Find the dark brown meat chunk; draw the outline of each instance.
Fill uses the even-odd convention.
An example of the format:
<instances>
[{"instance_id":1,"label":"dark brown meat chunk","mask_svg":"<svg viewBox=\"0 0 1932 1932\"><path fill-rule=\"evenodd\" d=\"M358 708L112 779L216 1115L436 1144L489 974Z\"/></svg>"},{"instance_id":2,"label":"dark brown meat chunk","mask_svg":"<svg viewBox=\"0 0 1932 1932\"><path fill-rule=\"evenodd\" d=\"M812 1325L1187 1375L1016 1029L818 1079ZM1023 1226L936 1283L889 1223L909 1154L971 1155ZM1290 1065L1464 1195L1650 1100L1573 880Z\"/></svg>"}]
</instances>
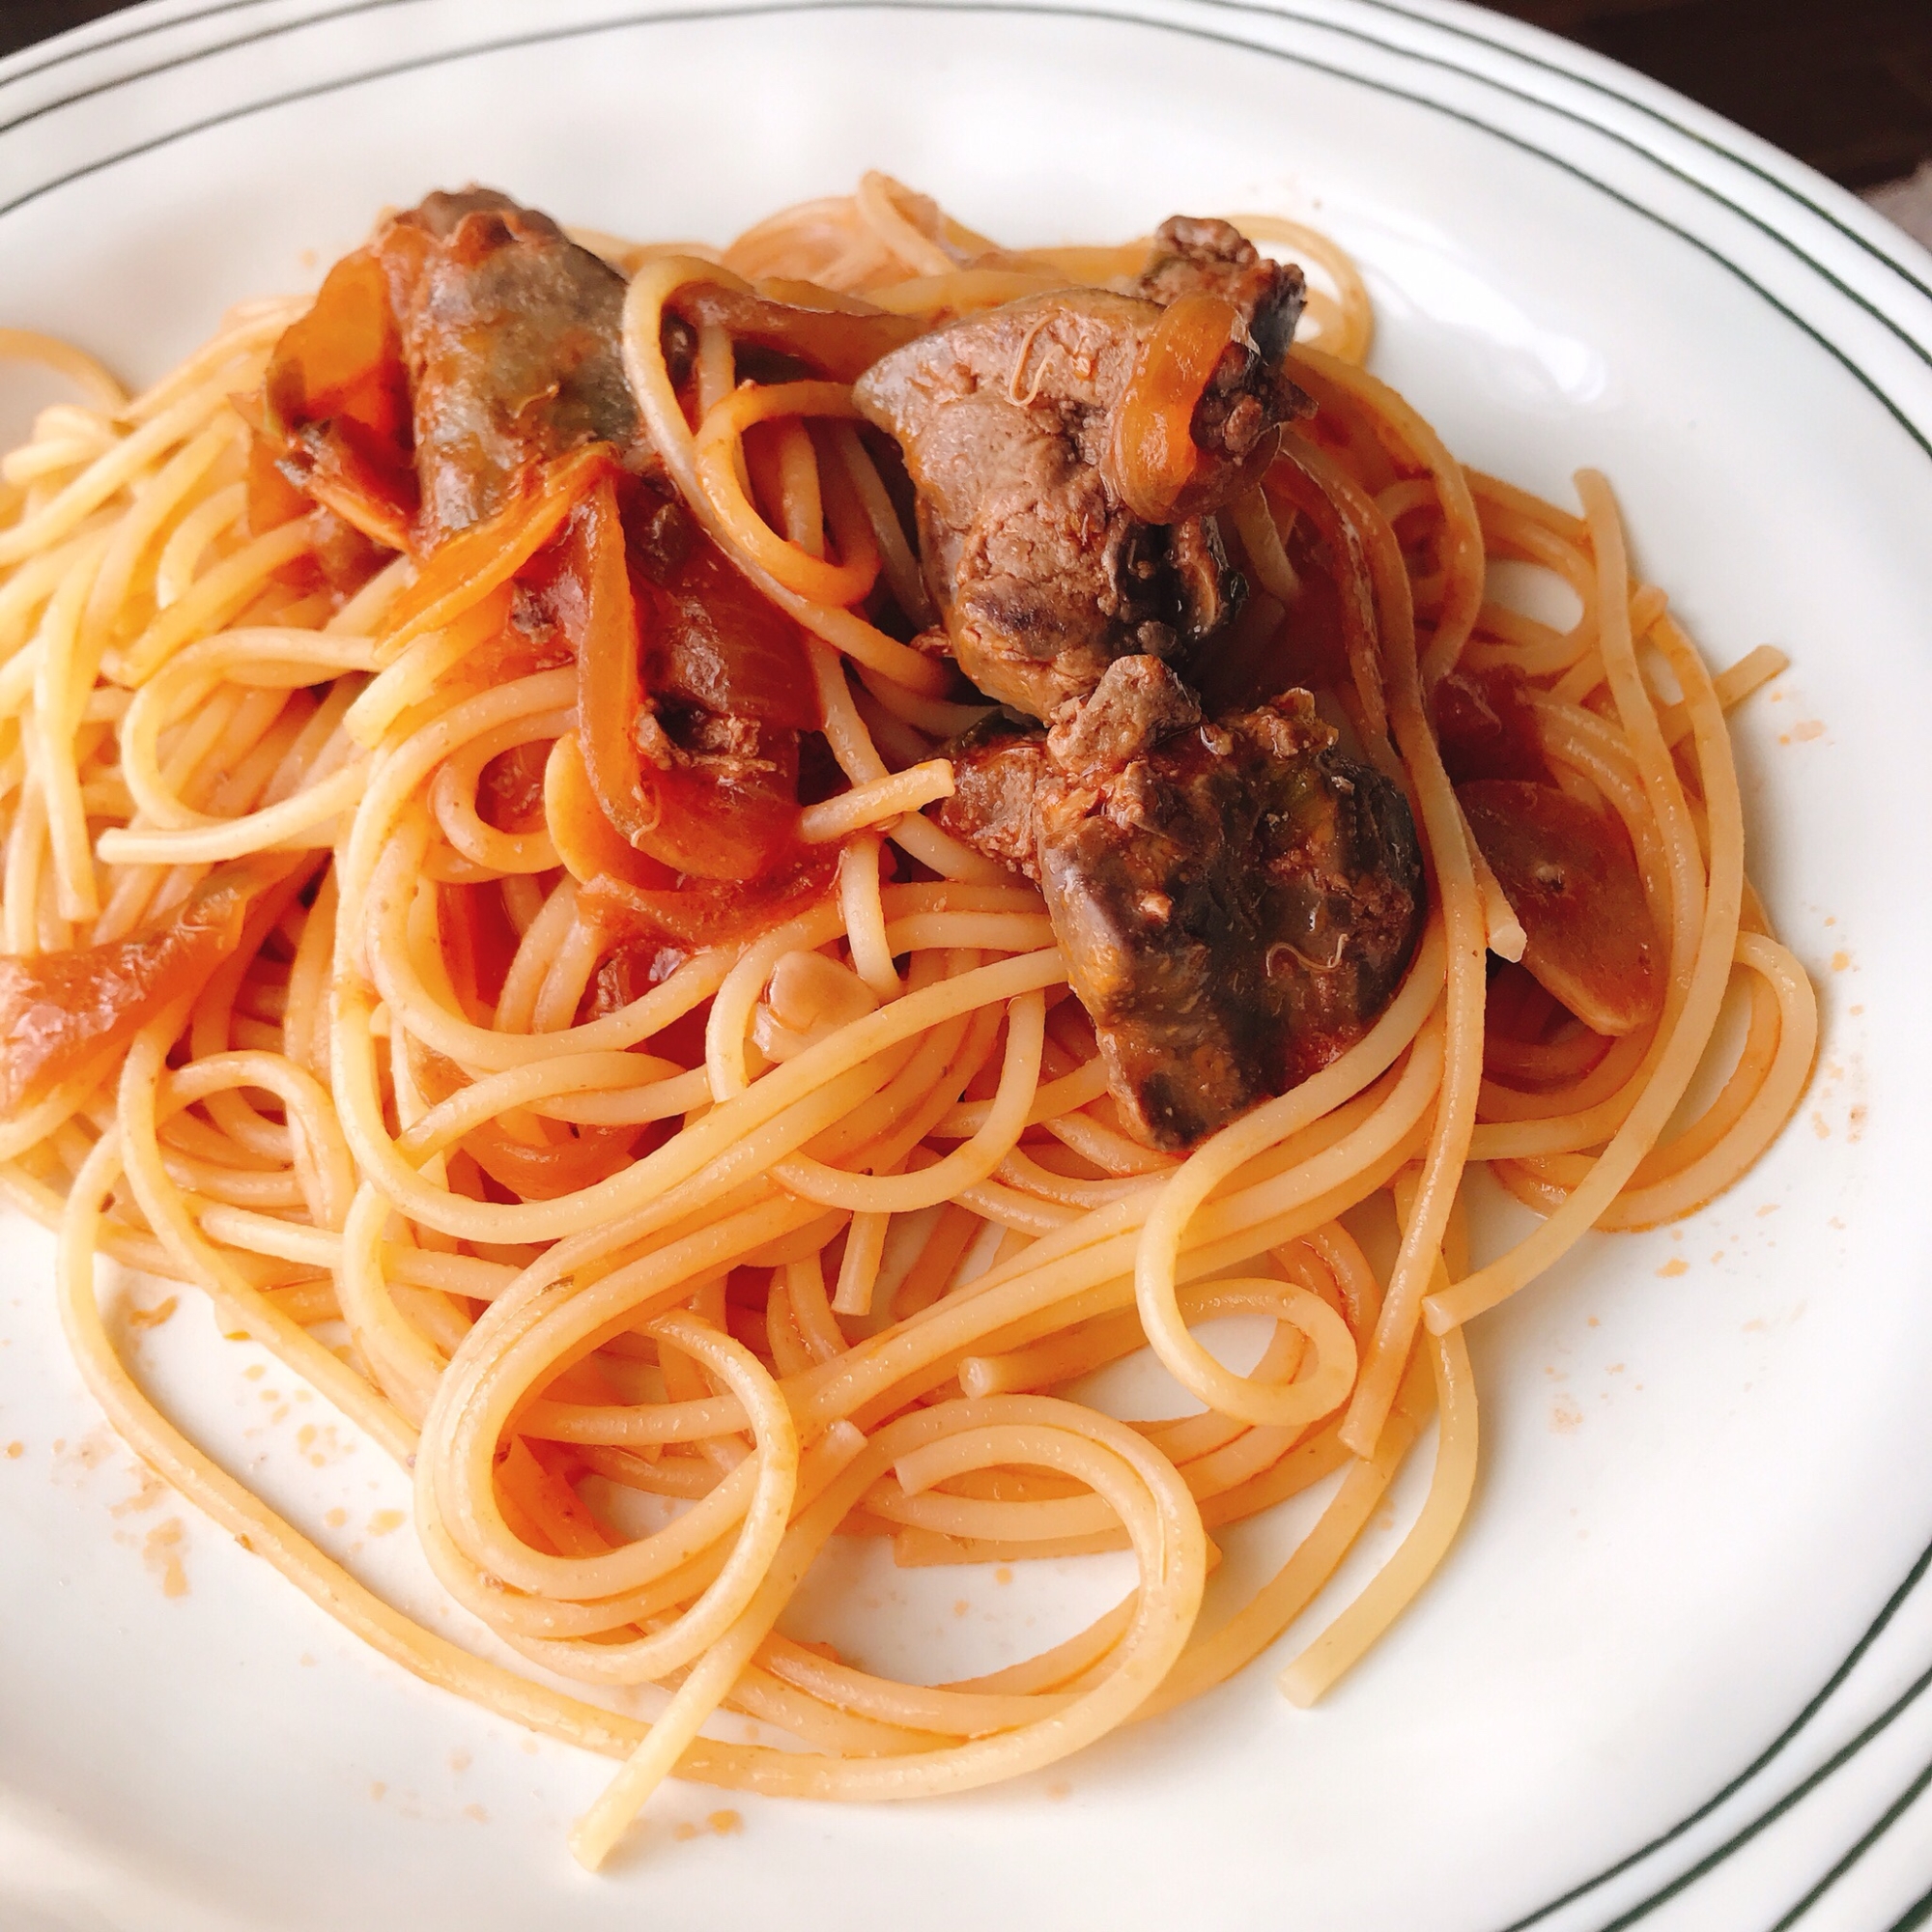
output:
<instances>
[{"instance_id":1,"label":"dark brown meat chunk","mask_svg":"<svg viewBox=\"0 0 1932 1932\"><path fill-rule=\"evenodd\" d=\"M412 402L416 467L421 488L421 529L428 546L501 508L525 469L590 441L609 442L628 468L640 469L650 454L621 365L618 330L626 284L601 258L569 241L551 218L491 190L474 188L437 194L387 223L374 244L388 276Z\"/></svg>"},{"instance_id":2,"label":"dark brown meat chunk","mask_svg":"<svg viewBox=\"0 0 1932 1932\"><path fill-rule=\"evenodd\" d=\"M1425 902L1416 831L1401 790L1378 773L1341 754L1304 692L1206 724L1171 671L1115 664L1082 712L1046 734L1009 724L989 724L954 748L957 792L940 810L946 828L1040 882L1069 966L1070 983L1096 1025L1115 1100L1128 1124L1157 1148L1189 1148L1257 1102L1288 1090L1347 1050L1387 1004L1415 948ZM1122 754L1112 763L1081 761L1079 751L1103 739Z\"/></svg>"},{"instance_id":3,"label":"dark brown meat chunk","mask_svg":"<svg viewBox=\"0 0 1932 1932\"><path fill-rule=\"evenodd\" d=\"M1128 653L1173 658L1216 631L1237 608L1244 586L1227 565L1211 512L1247 485L1273 446L1273 429L1304 407L1280 359L1299 303L1299 278L1290 270L1266 312L1280 343L1271 355L1237 338L1228 344L1192 415L1196 461L1183 516L1171 524L1146 523L1126 508L1116 465L1116 434L1130 384L1164 311L1149 297L1080 288L1039 296L957 321L886 356L861 378L854 395L868 417L899 440L916 491L923 564L954 654L969 677L989 696L1041 720L1093 691L1109 663Z\"/></svg>"},{"instance_id":4,"label":"dark brown meat chunk","mask_svg":"<svg viewBox=\"0 0 1932 1932\"><path fill-rule=\"evenodd\" d=\"M1171 733L1201 723L1201 710L1195 695L1158 659L1129 656L1111 663L1090 698L1063 704L1048 734L1047 747L1056 764L1072 778L1120 771Z\"/></svg>"},{"instance_id":5,"label":"dark brown meat chunk","mask_svg":"<svg viewBox=\"0 0 1932 1932\"><path fill-rule=\"evenodd\" d=\"M1299 269L1264 258L1240 232L1225 220L1176 215L1155 232L1153 254L1132 291L1165 306L1186 294L1213 294L1229 299L1240 311L1261 356L1276 362L1286 354L1304 301L1306 284Z\"/></svg>"}]
</instances>

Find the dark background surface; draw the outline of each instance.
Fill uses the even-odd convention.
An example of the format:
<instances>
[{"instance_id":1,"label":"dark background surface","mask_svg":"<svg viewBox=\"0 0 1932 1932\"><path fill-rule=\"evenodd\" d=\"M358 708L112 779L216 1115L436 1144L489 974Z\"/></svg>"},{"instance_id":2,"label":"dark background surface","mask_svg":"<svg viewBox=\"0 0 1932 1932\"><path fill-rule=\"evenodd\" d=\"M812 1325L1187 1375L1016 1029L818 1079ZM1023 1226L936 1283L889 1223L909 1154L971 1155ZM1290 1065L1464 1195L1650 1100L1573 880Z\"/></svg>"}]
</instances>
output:
<instances>
[{"instance_id":1,"label":"dark background surface","mask_svg":"<svg viewBox=\"0 0 1932 1932\"><path fill-rule=\"evenodd\" d=\"M1671 86L1748 128L1850 187L1862 190L1906 177L1932 156L1932 0L1496 0L1495 10L1558 32ZM125 0L0 0L0 55L62 30L114 13Z\"/></svg>"}]
</instances>

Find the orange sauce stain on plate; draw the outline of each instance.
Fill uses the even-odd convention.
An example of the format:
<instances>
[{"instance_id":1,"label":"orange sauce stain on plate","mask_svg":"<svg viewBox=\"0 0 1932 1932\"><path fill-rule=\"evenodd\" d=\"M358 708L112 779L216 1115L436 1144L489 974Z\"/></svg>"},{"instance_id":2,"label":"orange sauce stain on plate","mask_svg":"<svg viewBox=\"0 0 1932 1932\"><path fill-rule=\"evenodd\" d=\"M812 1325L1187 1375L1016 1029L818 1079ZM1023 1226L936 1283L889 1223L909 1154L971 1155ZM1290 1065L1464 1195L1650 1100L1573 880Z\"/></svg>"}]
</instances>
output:
<instances>
[{"instance_id":1,"label":"orange sauce stain on plate","mask_svg":"<svg viewBox=\"0 0 1932 1932\"><path fill-rule=\"evenodd\" d=\"M188 1582L181 1560L184 1533L180 1518L170 1518L148 1532L143 1548L143 1560L150 1572L158 1578L163 1596L172 1599L183 1597L188 1592Z\"/></svg>"}]
</instances>

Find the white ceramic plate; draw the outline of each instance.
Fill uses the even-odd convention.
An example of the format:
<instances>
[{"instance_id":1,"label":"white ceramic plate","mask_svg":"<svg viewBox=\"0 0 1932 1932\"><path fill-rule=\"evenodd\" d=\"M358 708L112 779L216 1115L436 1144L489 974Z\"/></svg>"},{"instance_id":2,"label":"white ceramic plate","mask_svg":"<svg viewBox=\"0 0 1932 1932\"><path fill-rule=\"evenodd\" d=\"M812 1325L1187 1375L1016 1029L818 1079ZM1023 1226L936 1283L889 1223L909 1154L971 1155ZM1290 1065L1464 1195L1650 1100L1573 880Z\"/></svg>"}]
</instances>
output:
<instances>
[{"instance_id":1,"label":"white ceramic plate","mask_svg":"<svg viewBox=\"0 0 1932 1932\"><path fill-rule=\"evenodd\" d=\"M1721 663L1772 639L1795 667L1739 724L1759 885L1822 990L1820 1072L1790 1133L1742 1187L1683 1230L1602 1239L1477 1329L1485 1468L1468 1527L1438 1578L1391 1638L1314 1714L1286 1705L1264 1662L1201 1703L1019 1786L945 1804L858 1811L737 1800L741 1833L674 1837L722 1800L670 1786L638 1855L594 1882L570 1866L561 1831L607 1775L603 1763L524 1738L362 1652L272 1575L138 1478L81 1393L49 1310L49 1243L10 1225L0 1289L0 1915L8 1932L61 1929L736 1926L1187 1926L1471 1931L1916 1924L1931 1876L1932 1584L1918 1586L1932 1532L1931 1032L1922 1003L1932 902L1920 880L1932 690L1932 262L1817 177L1663 92L1534 33L1461 8L1343 0L654 7L636 0L171 0L28 53L0 69L0 321L62 330L143 380L188 349L235 298L311 283L384 206L479 177L573 220L631 234L726 237L754 215L883 165L1015 242L1126 235L1175 210L1270 209L1320 221L1366 264L1381 322L1376 359L1469 460L1554 495L1588 461L1619 485L1641 558ZM384 1535L400 1479L188 1306L138 1345L163 1398L307 1525L409 1602L435 1601L403 1533ZM932 1674L1037 1647L1121 1585L1117 1571L1066 1563L1017 1582L862 1569L817 1613L865 1656Z\"/></svg>"}]
</instances>

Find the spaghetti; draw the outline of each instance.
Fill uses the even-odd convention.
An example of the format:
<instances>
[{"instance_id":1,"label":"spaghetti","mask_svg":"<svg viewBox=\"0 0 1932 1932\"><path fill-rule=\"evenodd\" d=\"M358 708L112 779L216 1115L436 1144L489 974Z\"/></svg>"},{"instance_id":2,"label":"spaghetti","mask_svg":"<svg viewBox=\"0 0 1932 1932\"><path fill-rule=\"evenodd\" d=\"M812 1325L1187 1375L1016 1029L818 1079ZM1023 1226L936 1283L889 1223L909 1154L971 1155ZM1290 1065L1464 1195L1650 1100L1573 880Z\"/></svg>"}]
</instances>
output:
<instances>
[{"instance_id":1,"label":"spaghetti","mask_svg":"<svg viewBox=\"0 0 1932 1932\"><path fill-rule=\"evenodd\" d=\"M60 1236L59 1302L77 1362L117 1430L161 1476L385 1656L518 1721L622 1761L571 1845L597 1865L665 1776L816 1799L912 1799L1022 1775L1228 1678L1275 1641L1330 1579L1434 1417L1440 1428L1423 1513L1369 1587L1286 1667L1288 1695L1316 1699L1416 1597L1457 1532L1474 1483L1478 1413L1462 1324L1527 1284L1591 1227L1644 1227L1692 1211L1744 1174L1794 1110L1817 1037L1813 991L1751 891L1725 710L1782 667L1765 650L1715 680L1660 592L1634 573L1608 484L1585 471L1577 515L1459 466L1413 409L1364 369L1372 320L1359 276L1326 239L1268 217L1238 224L1317 274L1291 368L1313 405L1219 521L1249 593L1235 645L1287 653L1357 751L1408 801L1427 868L1427 917L1394 995L1318 1070L1179 1152L1133 1134L1041 891L933 816L984 703L925 645L938 612L904 483L852 398L857 375L918 331L1065 288L1131 281L1150 246L1005 251L877 174L855 194L783 211L719 254L582 238L622 271L620 420L429 545L379 542L373 475L395 399L328 356L304 301L252 304L158 385L131 399L78 351L14 330L0 353L44 359L83 387L0 467L0 785L4 806L0 1188ZM392 1609L158 1415L116 1353L96 1297L99 1257L203 1288L226 1331L254 1337L413 1472L415 1528L440 1585L519 1655L584 1687L662 1684L670 1700L649 1725L483 1660ZM895 1684L782 1634L791 1594L834 1535L882 1536L919 1565L1131 1549L1139 1580L1116 1609L1048 1653L972 1683ZM629 434L723 566L678 621L794 639L796 677L772 676L798 780L726 745L665 745L621 606L671 611L688 578L639 579L639 531L605 453ZM1535 792L1538 835L1616 840L1657 952L1630 1019L1594 1027L1551 994L1539 952L1599 948L1586 902L1551 911L1473 825ZM1308 1537L1250 1601L1203 1608L1214 1532L1335 1477ZM1122 1422L1076 1398L1080 1377L1148 1347L1203 1407L1179 1420ZM1464 1219L1481 1168L1547 1217L1519 1246L1473 1263ZM1561 630L1492 598L1485 568L1501 557L1554 573L1581 611ZM1734 987L1748 1009L1737 1064L1695 1119L1678 1118ZM1273 1324L1259 1364L1235 1374L1191 1330L1231 1312ZM1400 1248L1380 1280L1348 1224L1377 1195L1394 1203ZM724 1743L703 1729L724 1708L782 1728L796 1750ZM627 1535L611 1498L628 1489L682 1505L655 1534ZM291 342L328 412L288 429ZM548 648L528 611L556 593L569 649ZM278 422L307 467L261 463Z\"/></svg>"}]
</instances>

